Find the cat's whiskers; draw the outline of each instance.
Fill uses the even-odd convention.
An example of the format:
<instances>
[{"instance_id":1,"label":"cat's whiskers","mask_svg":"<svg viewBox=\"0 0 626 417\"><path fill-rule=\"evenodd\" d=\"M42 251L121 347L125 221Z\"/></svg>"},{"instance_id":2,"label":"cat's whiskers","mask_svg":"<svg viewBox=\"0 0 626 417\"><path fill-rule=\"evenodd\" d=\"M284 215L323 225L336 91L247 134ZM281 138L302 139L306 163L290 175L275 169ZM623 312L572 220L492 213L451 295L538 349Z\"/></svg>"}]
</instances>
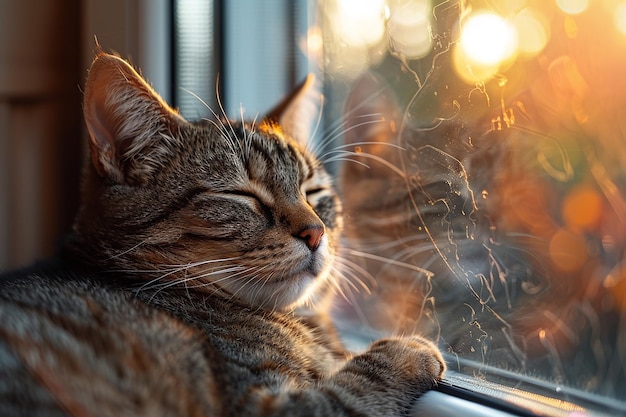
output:
<instances>
[{"instance_id":1,"label":"cat's whiskers","mask_svg":"<svg viewBox=\"0 0 626 417\"><path fill-rule=\"evenodd\" d=\"M324 139L316 144L312 154L317 155L330 144L342 138L345 133L363 126L379 123L383 121L383 119L371 119L374 117L381 117L381 114L370 114L366 115L359 115L358 118L371 118L369 119L346 128L347 120L343 120L337 123L336 127L329 127L333 130L323 132Z\"/></svg>"},{"instance_id":2,"label":"cat's whiskers","mask_svg":"<svg viewBox=\"0 0 626 417\"><path fill-rule=\"evenodd\" d=\"M233 151L235 151L237 146L241 149L241 143L237 139L237 135L231 122L227 115L223 106L222 100L219 89L219 84L220 83L216 82L216 101L221 112L223 117L217 119L222 119L222 123L226 123L228 129L232 135L231 137L229 134L225 135L225 139L229 140L232 146ZM213 113L216 118L218 116Z\"/></svg>"},{"instance_id":3,"label":"cat's whiskers","mask_svg":"<svg viewBox=\"0 0 626 417\"><path fill-rule=\"evenodd\" d=\"M345 112L342 118L338 118L335 122L330 124L324 132L323 137L326 138L317 149L322 149L330 143L342 137L345 132L350 130L353 128L345 129L345 125L348 123L348 119L353 116L356 118L378 117L379 119L373 122L379 122L384 120L382 118L383 114L379 112L366 114L368 113L359 114L363 107L378 99L380 94L386 89L382 87L372 92L368 98L362 101L357 105L351 107L349 111Z\"/></svg>"},{"instance_id":4,"label":"cat's whiskers","mask_svg":"<svg viewBox=\"0 0 626 417\"><path fill-rule=\"evenodd\" d=\"M226 116L223 109L219 95L219 93L216 89L217 101L224 116L219 116L201 97L189 90L182 88L184 90L195 98L212 114L215 120L206 118L202 119L216 127L222 138L226 140L233 152L237 152L237 146L236 135L232 126L229 120Z\"/></svg>"},{"instance_id":5,"label":"cat's whiskers","mask_svg":"<svg viewBox=\"0 0 626 417\"><path fill-rule=\"evenodd\" d=\"M266 309L269 304L267 301L263 302L256 301L260 298L261 293L266 284L271 281L275 274L274 270L269 272L270 273L258 278L260 278L259 282L254 286L256 290L254 294L250 299L253 300L253 304L257 306L257 311L260 310L264 304ZM273 313L277 308L278 298L278 294L275 293L271 295L274 296L274 305L270 309ZM247 282L245 285L249 284Z\"/></svg>"},{"instance_id":6,"label":"cat's whiskers","mask_svg":"<svg viewBox=\"0 0 626 417\"><path fill-rule=\"evenodd\" d=\"M221 136L222 137L228 140L230 139L229 134L225 126L221 120L216 118L215 120L207 118L203 118L202 120L204 120L216 127ZM212 109L211 112L213 112Z\"/></svg>"},{"instance_id":7,"label":"cat's whiskers","mask_svg":"<svg viewBox=\"0 0 626 417\"><path fill-rule=\"evenodd\" d=\"M327 162L348 162L363 166L364 168L369 169L372 167L361 161L347 157L335 157L331 160L324 161Z\"/></svg>"},{"instance_id":8,"label":"cat's whiskers","mask_svg":"<svg viewBox=\"0 0 626 417\"><path fill-rule=\"evenodd\" d=\"M196 268L208 265L218 264L233 261L239 259L238 257L233 257L229 258L206 260L177 265L169 265L165 264L161 267L163 268L128 271L123 272L130 272L134 274L140 273L149 274L160 273L162 274L143 284L137 291L139 292L155 288L159 282L170 276L186 271L192 268ZM177 280L168 280L167 283L169 283Z\"/></svg>"},{"instance_id":9,"label":"cat's whiskers","mask_svg":"<svg viewBox=\"0 0 626 417\"><path fill-rule=\"evenodd\" d=\"M237 278L237 281L246 280L235 292L231 293L231 299L234 299L237 295L239 293L244 289L249 290L244 288L253 282L260 280L259 272L261 272L270 266L269 264L265 264L267 265L251 267L246 271L246 275L243 275ZM257 284L257 295L262 288L262 284ZM255 297L250 297L251 299L255 299ZM254 274L250 273L254 272Z\"/></svg>"},{"instance_id":10,"label":"cat's whiskers","mask_svg":"<svg viewBox=\"0 0 626 417\"><path fill-rule=\"evenodd\" d=\"M324 95L320 93L320 99L316 122L309 136L305 146L305 150L313 155L317 155L317 151L322 150L318 146L316 139L322 120L324 111L325 101Z\"/></svg>"},{"instance_id":11,"label":"cat's whiskers","mask_svg":"<svg viewBox=\"0 0 626 417\"><path fill-rule=\"evenodd\" d=\"M359 323L363 324L370 327L369 320L361 308L361 304L356 298L355 294L360 292L356 287L350 286L341 286L342 282L349 282L349 280L346 276L346 269L342 268L340 269L333 265L330 269L346 280L334 279L336 280L331 280L332 288L335 293L342 297L354 310L359 318ZM371 290L367 289L369 294Z\"/></svg>"},{"instance_id":12,"label":"cat's whiskers","mask_svg":"<svg viewBox=\"0 0 626 417\"><path fill-rule=\"evenodd\" d=\"M207 287L211 287L218 288L223 291L228 292L225 288L219 285L221 282L229 280L237 281L243 279L247 279L256 268L254 267L246 268L239 266L232 266L234 267L225 268L220 270L204 273L200 275L187 277L177 280L169 285L170 286L183 284L186 289L193 289ZM215 275L222 275L231 272L237 272L237 273L225 276L217 280L201 280L204 278ZM189 285L190 281L195 283L193 285ZM161 288L159 291L163 290L165 288Z\"/></svg>"},{"instance_id":13,"label":"cat's whiskers","mask_svg":"<svg viewBox=\"0 0 626 417\"><path fill-rule=\"evenodd\" d=\"M337 146L334 148L319 156L317 158L323 161L326 156L331 155L342 152L347 148L352 148L352 147L356 148L362 146L371 145L386 146L390 147L395 148L401 151L406 151L406 149L401 146L392 143L376 141L362 141L360 142L356 142Z\"/></svg>"},{"instance_id":14,"label":"cat's whiskers","mask_svg":"<svg viewBox=\"0 0 626 417\"><path fill-rule=\"evenodd\" d=\"M385 245L381 245L379 241L375 244L353 246L346 242L345 247L364 253L384 253L393 253L393 258L389 257L381 257L375 260L386 265L404 267L404 264L418 264L422 266L422 269L427 269L430 264L440 258L432 242L422 235L412 235L406 238L391 242ZM423 259L424 254L431 255L427 260ZM443 248L443 244L439 244L439 249ZM364 257L354 253L353 256ZM418 261L413 258L420 257ZM387 268L384 265L383 269Z\"/></svg>"},{"instance_id":15,"label":"cat's whiskers","mask_svg":"<svg viewBox=\"0 0 626 417\"><path fill-rule=\"evenodd\" d=\"M366 252L385 253L397 250L397 248L404 248L409 247L412 249L416 249L425 250L432 247L432 244L425 235L419 234L410 234L410 235L392 240L378 237L368 238L360 237L355 241L349 237L345 238L344 246L361 250Z\"/></svg>"},{"instance_id":16,"label":"cat's whiskers","mask_svg":"<svg viewBox=\"0 0 626 417\"><path fill-rule=\"evenodd\" d=\"M349 156L355 157L363 156L361 157L372 159L392 169L396 174L400 174L403 180L406 176L403 171L399 170L385 159L373 154L356 149L360 146L372 145L385 146L395 148L401 151L406 150L401 146L385 142L357 142L348 144L341 145L327 151L318 158L319 163L327 163L341 161L345 161L355 163L369 169L372 167L362 161L348 157ZM346 148L351 148L354 147L355 151L346 150Z\"/></svg>"},{"instance_id":17,"label":"cat's whiskers","mask_svg":"<svg viewBox=\"0 0 626 417\"><path fill-rule=\"evenodd\" d=\"M248 124L250 124L249 131L250 129L250 134L254 134L256 131L256 126L258 119L259 115L258 112L255 116L255 118Z\"/></svg>"},{"instance_id":18,"label":"cat's whiskers","mask_svg":"<svg viewBox=\"0 0 626 417\"><path fill-rule=\"evenodd\" d=\"M213 259L194 262L183 264L162 264L157 268L150 269L130 270L119 270L113 272L124 272L136 274L142 274L166 273L160 276L162 277L180 272L186 269L194 268L210 264L214 264L229 261L234 261L240 258L238 257L230 257L232 258Z\"/></svg>"},{"instance_id":19,"label":"cat's whiskers","mask_svg":"<svg viewBox=\"0 0 626 417\"><path fill-rule=\"evenodd\" d=\"M340 273L345 280L341 280L341 283L345 283L358 293L363 289L366 293L371 294L371 288L375 288L377 285L375 278L365 268L350 260L341 256L337 256L335 259L335 264L331 267L336 271Z\"/></svg>"},{"instance_id":20,"label":"cat's whiskers","mask_svg":"<svg viewBox=\"0 0 626 417\"><path fill-rule=\"evenodd\" d=\"M224 281L228 281L237 280L248 277L250 273L254 272L259 267L246 267L239 265L234 266L230 267L218 270L219 271L206 272L196 276L192 277L193 280L201 280L205 278L217 275L228 274L233 273L232 275L228 275L220 278L216 280L213 280L202 282L208 284L215 285L219 284Z\"/></svg>"},{"instance_id":21,"label":"cat's whiskers","mask_svg":"<svg viewBox=\"0 0 626 417\"><path fill-rule=\"evenodd\" d=\"M216 285L225 280L240 279L236 276L250 272L239 264L226 267L208 272L201 273L200 275L194 275L184 276L183 278L173 279L158 285L153 285L150 289L156 289L151 298L153 298L160 292L169 288L180 286L187 288L198 288L206 286ZM207 278L213 276L220 276L226 274L230 274L231 272L235 272L234 274L228 275L219 279L214 281L212 280L202 281L203 278ZM198 284L190 286L188 282L198 282Z\"/></svg>"},{"instance_id":22,"label":"cat's whiskers","mask_svg":"<svg viewBox=\"0 0 626 417\"><path fill-rule=\"evenodd\" d=\"M135 245L121 252L111 256L108 258L106 258L106 261L109 261L117 259L124 256L137 249L148 242L149 239L144 239L146 240L141 241Z\"/></svg>"},{"instance_id":23,"label":"cat's whiskers","mask_svg":"<svg viewBox=\"0 0 626 417\"><path fill-rule=\"evenodd\" d=\"M344 128L347 121L340 119L338 121L325 128L321 135L320 135L323 139L314 143L312 147L309 148L309 151L314 155L318 155L330 144L341 138L343 133L345 129Z\"/></svg>"},{"instance_id":24,"label":"cat's whiskers","mask_svg":"<svg viewBox=\"0 0 626 417\"><path fill-rule=\"evenodd\" d=\"M373 260L378 261L396 266L404 267L405 268L421 274L428 278L432 278L434 275L434 273L424 268L422 268L412 264L385 257L382 256L347 248L345 251L347 254Z\"/></svg>"},{"instance_id":25,"label":"cat's whiskers","mask_svg":"<svg viewBox=\"0 0 626 417\"><path fill-rule=\"evenodd\" d=\"M346 156L362 157L376 161L385 166L402 178L406 178L406 173L385 159L373 154L365 152L350 151L342 150L337 151L338 155L327 158L322 161L323 163L327 163L339 160L345 160L359 163L359 161L356 161L350 158L346 158Z\"/></svg>"},{"instance_id":26,"label":"cat's whiskers","mask_svg":"<svg viewBox=\"0 0 626 417\"><path fill-rule=\"evenodd\" d=\"M249 143L249 137L252 133L252 129L246 129L246 121L244 117L244 111L243 104L240 104L239 109L240 118L240 122L242 127L242 131L243 135L244 143ZM258 117L258 112L254 120Z\"/></svg>"},{"instance_id":27,"label":"cat's whiskers","mask_svg":"<svg viewBox=\"0 0 626 417\"><path fill-rule=\"evenodd\" d=\"M331 272L335 273L340 279L334 280L331 283L331 287L330 287L334 294L337 294L343 299L347 302L352 305L354 298L349 296L352 296L354 292L358 293L360 292L357 286L350 281L350 279L358 278L358 276L352 272L347 271L345 268L339 268L335 266L331 266ZM367 291L370 293L371 291L368 287Z\"/></svg>"},{"instance_id":28,"label":"cat's whiskers","mask_svg":"<svg viewBox=\"0 0 626 417\"><path fill-rule=\"evenodd\" d=\"M217 123L210 119L204 118L202 119L212 123L221 133L225 133L226 127L221 120L205 100L192 91L181 87L182 90L189 94L201 103L216 119Z\"/></svg>"}]
</instances>

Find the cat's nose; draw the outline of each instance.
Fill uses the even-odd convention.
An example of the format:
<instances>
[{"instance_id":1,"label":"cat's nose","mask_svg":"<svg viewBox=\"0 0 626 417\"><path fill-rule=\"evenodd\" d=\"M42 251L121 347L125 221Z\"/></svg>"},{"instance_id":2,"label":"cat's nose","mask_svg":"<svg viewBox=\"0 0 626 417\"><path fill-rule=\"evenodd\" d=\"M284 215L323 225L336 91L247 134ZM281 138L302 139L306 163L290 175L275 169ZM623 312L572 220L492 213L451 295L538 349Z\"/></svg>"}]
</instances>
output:
<instances>
[{"instance_id":1,"label":"cat's nose","mask_svg":"<svg viewBox=\"0 0 626 417\"><path fill-rule=\"evenodd\" d=\"M323 236L325 232L323 225L309 225L296 235L300 238L305 242L307 246L311 251L315 251L319 246L321 242Z\"/></svg>"}]
</instances>

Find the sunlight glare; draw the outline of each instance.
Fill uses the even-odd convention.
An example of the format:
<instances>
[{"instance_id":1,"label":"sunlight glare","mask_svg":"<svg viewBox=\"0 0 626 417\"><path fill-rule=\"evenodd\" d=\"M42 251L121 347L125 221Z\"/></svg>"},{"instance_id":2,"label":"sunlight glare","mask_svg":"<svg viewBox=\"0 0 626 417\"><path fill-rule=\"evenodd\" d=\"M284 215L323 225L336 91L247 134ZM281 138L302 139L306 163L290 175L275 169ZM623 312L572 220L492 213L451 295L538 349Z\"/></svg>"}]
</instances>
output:
<instances>
[{"instance_id":1,"label":"sunlight glare","mask_svg":"<svg viewBox=\"0 0 626 417\"><path fill-rule=\"evenodd\" d=\"M333 18L333 25L336 33L338 33L344 41L351 45L356 47L370 45L377 43L383 38L385 30L384 22L386 5L384 0L337 0L337 12Z\"/></svg>"},{"instance_id":2,"label":"sunlight glare","mask_svg":"<svg viewBox=\"0 0 626 417\"><path fill-rule=\"evenodd\" d=\"M623 1L616 6L614 13L614 22L619 32L626 35L626 1Z\"/></svg>"},{"instance_id":3,"label":"sunlight glare","mask_svg":"<svg viewBox=\"0 0 626 417\"><path fill-rule=\"evenodd\" d=\"M564 12L572 15L581 13L587 9L589 5L589 0L556 0L557 6Z\"/></svg>"},{"instance_id":4,"label":"sunlight glare","mask_svg":"<svg viewBox=\"0 0 626 417\"><path fill-rule=\"evenodd\" d=\"M464 54L469 60L481 65L496 65L512 57L516 51L517 45L517 37L515 29L505 20L501 17L493 13L485 12L474 14L467 19L462 28L460 42L460 46Z\"/></svg>"},{"instance_id":5,"label":"sunlight glare","mask_svg":"<svg viewBox=\"0 0 626 417\"><path fill-rule=\"evenodd\" d=\"M430 31L432 8L430 0L420 0L406 3L396 2L390 3L390 15L386 25L395 51L411 59L417 59L426 55L430 52L432 45L432 41Z\"/></svg>"},{"instance_id":6,"label":"sunlight glare","mask_svg":"<svg viewBox=\"0 0 626 417\"><path fill-rule=\"evenodd\" d=\"M519 43L519 52L529 55L535 55L544 49L550 36L549 31L549 26L544 17L528 7L518 13L514 18L512 22L517 31Z\"/></svg>"},{"instance_id":7,"label":"sunlight glare","mask_svg":"<svg viewBox=\"0 0 626 417\"><path fill-rule=\"evenodd\" d=\"M313 26L307 31L306 44L306 48L307 52L310 57L321 57L323 52L323 36L321 28L318 26Z\"/></svg>"}]
</instances>

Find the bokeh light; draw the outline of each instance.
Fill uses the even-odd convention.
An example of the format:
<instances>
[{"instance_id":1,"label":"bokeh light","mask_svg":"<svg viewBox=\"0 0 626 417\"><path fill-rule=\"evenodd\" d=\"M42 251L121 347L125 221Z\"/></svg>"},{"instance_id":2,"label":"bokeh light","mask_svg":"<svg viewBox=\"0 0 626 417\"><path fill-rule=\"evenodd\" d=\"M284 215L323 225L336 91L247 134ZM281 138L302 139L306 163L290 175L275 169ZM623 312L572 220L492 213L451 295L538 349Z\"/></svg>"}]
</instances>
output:
<instances>
[{"instance_id":1,"label":"bokeh light","mask_svg":"<svg viewBox=\"0 0 626 417\"><path fill-rule=\"evenodd\" d=\"M583 12L588 8L589 4L589 0L556 0L557 6L564 12L570 14L579 14Z\"/></svg>"},{"instance_id":2,"label":"bokeh light","mask_svg":"<svg viewBox=\"0 0 626 417\"><path fill-rule=\"evenodd\" d=\"M579 31L578 25L573 17L569 15L565 17L563 24L564 31L567 37L571 39L575 39L578 35L578 31Z\"/></svg>"},{"instance_id":3,"label":"bokeh light","mask_svg":"<svg viewBox=\"0 0 626 417\"><path fill-rule=\"evenodd\" d=\"M475 63L485 65L494 65L502 62L508 59L515 53L517 45L517 36L514 27L497 14L488 12L480 12L469 16L463 25L460 40L460 46L463 50L465 56Z\"/></svg>"},{"instance_id":4,"label":"bokeh light","mask_svg":"<svg viewBox=\"0 0 626 417\"><path fill-rule=\"evenodd\" d=\"M614 15L614 22L616 27L620 33L626 35L626 2L622 2L617 4L615 8Z\"/></svg>"},{"instance_id":5,"label":"bokeh light","mask_svg":"<svg viewBox=\"0 0 626 417\"><path fill-rule=\"evenodd\" d=\"M588 185L580 185L572 190L565 198L562 203L562 216L565 223L570 228L576 230L594 230L600 220L603 210L603 206L602 197L595 189Z\"/></svg>"},{"instance_id":6,"label":"bokeh light","mask_svg":"<svg viewBox=\"0 0 626 417\"><path fill-rule=\"evenodd\" d=\"M454 51L454 64L458 75L468 83L476 83L490 78L497 72L502 64L513 59L517 50L517 33L514 26L502 17L492 12L480 11L472 14L467 17L462 25L459 43Z\"/></svg>"},{"instance_id":7,"label":"bokeh light","mask_svg":"<svg viewBox=\"0 0 626 417\"><path fill-rule=\"evenodd\" d=\"M385 31L385 11L386 5L384 0L337 0L337 13L334 14L333 25L336 33L347 43L356 47L375 44L383 38Z\"/></svg>"},{"instance_id":8,"label":"bokeh light","mask_svg":"<svg viewBox=\"0 0 626 417\"><path fill-rule=\"evenodd\" d=\"M574 233L566 229L559 229L552 237L549 244L549 251L551 260L556 267L563 271L575 271L582 267L588 258L588 254L586 241L584 237L578 233Z\"/></svg>"},{"instance_id":9,"label":"bokeh light","mask_svg":"<svg viewBox=\"0 0 626 417\"><path fill-rule=\"evenodd\" d=\"M411 59L421 58L429 53L432 46L432 41L430 30L432 11L432 6L430 0L418 0L410 2L390 2L389 9L390 14L387 23L387 30L393 45L395 51Z\"/></svg>"},{"instance_id":10,"label":"bokeh light","mask_svg":"<svg viewBox=\"0 0 626 417\"><path fill-rule=\"evenodd\" d=\"M545 48L550 36L550 31L548 23L544 17L530 8L524 8L513 18L512 22L518 34L517 38L519 43L518 47L520 52L527 55L535 55Z\"/></svg>"},{"instance_id":11,"label":"bokeh light","mask_svg":"<svg viewBox=\"0 0 626 417\"><path fill-rule=\"evenodd\" d=\"M306 44L306 48L307 52L310 57L318 59L322 56L323 50L323 36L322 29L318 26L313 26L307 31Z\"/></svg>"}]
</instances>

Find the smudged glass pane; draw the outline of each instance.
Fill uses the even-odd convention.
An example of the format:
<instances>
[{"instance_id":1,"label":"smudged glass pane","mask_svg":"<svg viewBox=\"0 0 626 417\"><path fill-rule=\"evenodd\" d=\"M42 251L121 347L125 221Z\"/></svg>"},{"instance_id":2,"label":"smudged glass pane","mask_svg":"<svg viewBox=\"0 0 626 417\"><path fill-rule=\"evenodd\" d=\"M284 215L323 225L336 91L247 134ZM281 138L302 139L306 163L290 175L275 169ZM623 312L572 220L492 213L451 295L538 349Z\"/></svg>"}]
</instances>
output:
<instances>
[{"instance_id":1,"label":"smudged glass pane","mask_svg":"<svg viewBox=\"0 0 626 417\"><path fill-rule=\"evenodd\" d=\"M626 113L625 5L618 1L599 2L519 0L510 1L369 0L367 12L361 2L326 0L320 2L326 95L334 102L326 116L329 134L340 128L344 135L329 145L326 162L341 161L339 180L345 207L344 299L335 312L352 343L391 334L419 332L433 338L448 355L450 369L483 380L519 384L529 380L552 387L554 393L570 390L616 400L612 404L624 413L623 394L626 390Z\"/></svg>"}]
</instances>

